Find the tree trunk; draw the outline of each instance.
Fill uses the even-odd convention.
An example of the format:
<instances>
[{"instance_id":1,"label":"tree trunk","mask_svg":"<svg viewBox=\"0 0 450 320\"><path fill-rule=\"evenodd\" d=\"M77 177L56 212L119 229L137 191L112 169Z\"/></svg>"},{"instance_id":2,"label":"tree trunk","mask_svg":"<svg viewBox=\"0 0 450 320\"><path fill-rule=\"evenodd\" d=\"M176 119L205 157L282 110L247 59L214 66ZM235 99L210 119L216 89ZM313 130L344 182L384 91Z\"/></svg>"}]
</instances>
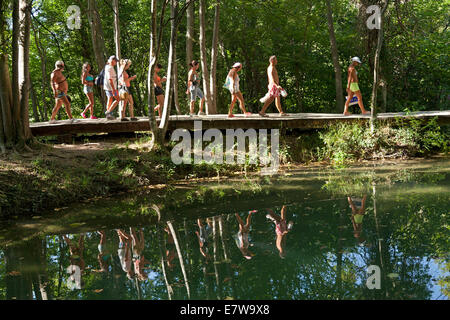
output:
<instances>
[{"instance_id":1,"label":"tree trunk","mask_svg":"<svg viewBox=\"0 0 450 320\"><path fill-rule=\"evenodd\" d=\"M332 57L335 73L336 97L336 113L342 113L344 110L344 101L342 81L342 71L341 67L339 63L339 57L337 45L334 28L333 21L332 10L330 0L326 0L327 10L327 17L329 32L329 36L330 40Z\"/></svg>"},{"instance_id":2,"label":"tree trunk","mask_svg":"<svg viewBox=\"0 0 450 320\"><path fill-rule=\"evenodd\" d=\"M374 126L377 115L377 94L379 83L379 63L381 51L383 43L384 19L384 15L387 8L389 4L389 0L386 1L381 11L380 16L380 28L378 31L378 35L377 48L375 53L374 68L374 76L372 92L371 101L371 132L374 133Z\"/></svg>"},{"instance_id":3,"label":"tree trunk","mask_svg":"<svg viewBox=\"0 0 450 320\"><path fill-rule=\"evenodd\" d=\"M19 15L20 7L19 0L13 0L13 11L12 15L13 19L12 46L12 96L13 100L12 107L12 116L14 125L14 145L17 139L23 140L23 132L19 129L21 125L20 117L19 94L19 47L20 25L20 20Z\"/></svg>"},{"instance_id":4,"label":"tree trunk","mask_svg":"<svg viewBox=\"0 0 450 320\"><path fill-rule=\"evenodd\" d=\"M150 41L149 64L147 79L148 99L148 109L149 123L150 129L152 133L152 148L158 148L162 146L164 142L164 138L161 131L157 125L153 107L155 102L155 97L153 79L155 66L157 63L159 54L160 42L161 37L158 35L158 40L156 39L157 29L156 24L157 4L157 0L151 0L151 20ZM163 16L163 11L160 15Z\"/></svg>"},{"instance_id":5,"label":"tree trunk","mask_svg":"<svg viewBox=\"0 0 450 320\"><path fill-rule=\"evenodd\" d=\"M213 31L213 35L211 51L211 65L210 82L211 100L211 104L210 113L217 114L217 95L216 72L217 67L218 45L219 30L220 16L220 0L218 0L215 6L215 14Z\"/></svg>"},{"instance_id":6,"label":"tree trunk","mask_svg":"<svg viewBox=\"0 0 450 320\"><path fill-rule=\"evenodd\" d=\"M166 254L167 250L164 239L163 240L161 228L158 224L157 229L157 236L159 245L159 249L161 257L161 267L166 286L167 291L168 295L168 299L171 300L173 299L173 289L169 282L167 275L166 266L166 257L165 252Z\"/></svg>"},{"instance_id":7,"label":"tree trunk","mask_svg":"<svg viewBox=\"0 0 450 320\"><path fill-rule=\"evenodd\" d=\"M41 83L42 99L42 103L43 109L42 107L41 117L43 121L48 121L47 110L47 106L46 91L49 90L49 94L51 97L51 90L48 85L49 82L47 78L47 66L46 68L47 63L46 50L42 45L40 40L40 36L35 27L32 23L32 27L34 35L35 43L41 62L41 76L42 74Z\"/></svg>"},{"instance_id":8,"label":"tree trunk","mask_svg":"<svg viewBox=\"0 0 450 320\"><path fill-rule=\"evenodd\" d=\"M190 64L193 59L193 55L194 33L194 29L195 11L194 4L193 2L188 6L187 11L187 19L186 46L186 67ZM187 96L187 104L188 106L190 102L190 98L188 94Z\"/></svg>"},{"instance_id":9,"label":"tree trunk","mask_svg":"<svg viewBox=\"0 0 450 320\"><path fill-rule=\"evenodd\" d=\"M188 299L190 299L190 288L188 278L186 273L184 261L180 245L179 246L178 238L177 234L171 222L167 221L168 226L173 238L174 242L177 252L181 268L185 283Z\"/></svg>"},{"instance_id":10,"label":"tree trunk","mask_svg":"<svg viewBox=\"0 0 450 320\"><path fill-rule=\"evenodd\" d=\"M114 24L114 33L115 49L115 53L116 57L120 62L121 58L120 37L120 30L119 9L119 5L118 0L113 0L113 4ZM121 118L123 108L123 104L124 103L120 102L118 108L119 115ZM120 63L117 63L116 68L117 66L117 76L120 77Z\"/></svg>"},{"instance_id":11,"label":"tree trunk","mask_svg":"<svg viewBox=\"0 0 450 320\"><path fill-rule=\"evenodd\" d=\"M91 36L94 54L97 66L97 71L100 72L104 67L106 63L105 57L106 53L105 46L103 31L100 18L95 0L88 0L88 16L91 32ZM101 97L101 102L104 109L106 106L106 97L104 91L100 89Z\"/></svg>"},{"instance_id":12,"label":"tree trunk","mask_svg":"<svg viewBox=\"0 0 450 320\"><path fill-rule=\"evenodd\" d=\"M206 23L205 19L206 9L206 0L200 0L199 10L200 30L199 38L200 46L200 56L202 72L203 85L205 100L206 110L206 114L214 114L217 112L213 108L211 102L210 81L210 77L207 60L206 35Z\"/></svg>"},{"instance_id":13,"label":"tree trunk","mask_svg":"<svg viewBox=\"0 0 450 320\"><path fill-rule=\"evenodd\" d=\"M173 86L173 96L174 104L176 111L178 115L181 115L181 112L179 104L179 99L178 80L178 64L176 54L176 50L174 53L174 64L173 79L174 77Z\"/></svg>"},{"instance_id":14,"label":"tree trunk","mask_svg":"<svg viewBox=\"0 0 450 320\"><path fill-rule=\"evenodd\" d=\"M0 57L0 102L1 110L0 115L2 119L1 127L2 127L1 133L4 138L4 147L9 148L13 147L14 141L14 130L12 118L13 99L12 92L11 82L9 74L8 65L8 56L5 54Z\"/></svg>"},{"instance_id":15,"label":"tree trunk","mask_svg":"<svg viewBox=\"0 0 450 320\"><path fill-rule=\"evenodd\" d=\"M18 78L20 118L21 127L18 129L22 132L24 140L22 141L19 140L19 144L23 144L26 148L26 141L31 139L32 137L31 131L29 127L29 117L28 113L29 103L29 58L30 36L30 32L31 18L30 14L32 0L20 0L19 20L20 22L19 53L19 76Z\"/></svg>"},{"instance_id":16,"label":"tree trunk","mask_svg":"<svg viewBox=\"0 0 450 320\"><path fill-rule=\"evenodd\" d=\"M168 126L168 122L171 110L173 95L173 82L175 81L174 76L174 68L176 51L177 33L177 24L175 20L178 14L178 0L171 0L171 33L169 50L168 63L168 70L167 72L168 76L166 84L166 89L164 102L164 106L162 114L161 121L159 127L162 131L163 138Z\"/></svg>"},{"instance_id":17,"label":"tree trunk","mask_svg":"<svg viewBox=\"0 0 450 320\"><path fill-rule=\"evenodd\" d=\"M41 121L40 118L38 111L38 102L36 96L36 95L33 84L32 85L31 79L29 80L30 86L30 90L32 101L32 107L34 120L35 122L39 122Z\"/></svg>"}]
</instances>

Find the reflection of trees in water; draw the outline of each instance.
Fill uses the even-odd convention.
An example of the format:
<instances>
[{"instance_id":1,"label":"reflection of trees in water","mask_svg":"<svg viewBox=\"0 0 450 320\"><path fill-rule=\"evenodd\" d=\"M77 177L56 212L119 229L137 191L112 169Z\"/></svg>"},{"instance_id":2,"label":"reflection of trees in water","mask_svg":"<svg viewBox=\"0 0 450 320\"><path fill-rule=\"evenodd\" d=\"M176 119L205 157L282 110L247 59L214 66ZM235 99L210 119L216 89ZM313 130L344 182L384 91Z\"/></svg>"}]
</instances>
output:
<instances>
[{"instance_id":1,"label":"reflection of trees in water","mask_svg":"<svg viewBox=\"0 0 450 320\"><path fill-rule=\"evenodd\" d=\"M276 252L273 224L266 219L262 211L254 215L251 235L256 255L250 260L244 259L231 235L239 230L234 213L212 216L211 259L207 260L201 255L197 238L194 232L198 228L195 220L175 221L171 223L176 238L174 265L173 269L167 268L167 235L162 228L168 224L162 220L159 226L148 226L143 228L145 236L145 256L151 263L151 279L137 283L128 279L119 265L116 247L106 272L100 273L91 271L98 268L97 249L99 238L95 231L86 234L85 255L86 269L83 274L84 286L82 290L69 290L66 285L67 275L64 271L69 262L68 248L59 236L49 236L42 240L37 239L26 241L19 245L7 247L2 253L4 258L0 264L0 293L2 298L33 299L138 299L188 299L188 293L191 299L214 299L231 297L237 299L425 299L431 298L429 266L421 257L430 258L448 252L448 240L445 236L445 219L435 197L411 196L407 199L401 198L395 201L382 202L383 189L377 187L368 195L363 227L367 245L359 246L353 235L349 206L345 197L329 200L290 205L289 209L295 226L287 239L287 257L283 261ZM373 264L380 266L382 275L381 290L370 290L366 288L367 267ZM114 229L106 232L109 242L117 238ZM448 200L443 200L440 205L448 206Z\"/></svg>"}]
</instances>

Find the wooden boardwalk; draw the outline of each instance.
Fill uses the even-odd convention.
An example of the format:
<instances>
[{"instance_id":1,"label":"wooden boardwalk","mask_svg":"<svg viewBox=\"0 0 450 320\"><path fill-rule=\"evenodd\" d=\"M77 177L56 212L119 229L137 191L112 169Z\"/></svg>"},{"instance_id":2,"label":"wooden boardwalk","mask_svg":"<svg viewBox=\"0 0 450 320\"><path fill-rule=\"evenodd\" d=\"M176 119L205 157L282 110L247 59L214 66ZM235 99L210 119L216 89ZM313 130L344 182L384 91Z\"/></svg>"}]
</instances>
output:
<instances>
[{"instance_id":1,"label":"wooden boardwalk","mask_svg":"<svg viewBox=\"0 0 450 320\"><path fill-rule=\"evenodd\" d=\"M202 130L213 128L222 129L235 129L239 128L246 129L277 129L281 128L312 129L318 129L323 128L330 124L338 122L355 122L368 121L371 117L358 114L347 116L340 114L308 113L296 113L285 116L279 116L279 114L267 114L269 117L261 117L257 113L245 118L242 114L236 114L234 118L228 118L226 114L202 116L174 115L170 117L168 128L169 132L179 128L191 130L194 128L194 121L202 121ZM30 127L34 136L57 136L69 134L104 133L119 133L143 131L150 131L148 118L142 117L135 121L106 120L105 118L95 120L87 119L77 119L72 123L68 120L60 120L53 124L47 122L31 123ZM450 110L446 111L432 111L407 113L382 113L378 114L378 119L385 121L391 121L397 118L402 118L406 120L413 118L429 119L437 117L439 124L450 124Z\"/></svg>"}]
</instances>

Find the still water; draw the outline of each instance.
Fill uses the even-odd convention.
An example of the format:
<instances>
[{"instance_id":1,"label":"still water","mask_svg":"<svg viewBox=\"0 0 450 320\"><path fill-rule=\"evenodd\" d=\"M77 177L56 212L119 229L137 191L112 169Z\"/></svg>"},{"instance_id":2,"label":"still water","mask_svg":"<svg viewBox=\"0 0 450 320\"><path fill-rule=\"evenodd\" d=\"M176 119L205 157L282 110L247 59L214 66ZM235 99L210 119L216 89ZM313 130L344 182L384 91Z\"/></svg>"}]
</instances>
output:
<instances>
[{"instance_id":1,"label":"still water","mask_svg":"<svg viewBox=\"0 0 450 320\"><path fill-rule=\"evenodd\" d=\"M166 188L113 197L60 209L24 220L2 222L0 237L0 299L164 299L281 299L285 300L324 299L435 299L446 300L450 295L450 220L450 160L425 160L412 163L370 166L342 170L314 169L287 172L274 177L258 177L173 185Z\"/></svg>"}]
</instances>

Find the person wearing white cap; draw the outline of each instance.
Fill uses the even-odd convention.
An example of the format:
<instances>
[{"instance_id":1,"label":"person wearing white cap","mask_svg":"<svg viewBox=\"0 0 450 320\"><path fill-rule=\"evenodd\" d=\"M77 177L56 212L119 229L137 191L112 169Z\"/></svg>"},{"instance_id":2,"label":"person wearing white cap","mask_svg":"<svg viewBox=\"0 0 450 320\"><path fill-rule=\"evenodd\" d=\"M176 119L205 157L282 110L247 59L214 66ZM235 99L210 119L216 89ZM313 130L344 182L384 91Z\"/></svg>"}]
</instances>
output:
<instances>
[{"instance_id":1,"label":"person wearing white cap","mask_svg":"<svg viewBox=\"0 0 450 320\"><path fill-rule=\"evenodd\" d=\"M246 111L245 106L244 99L239 87L239 79L238 72L242 69L242 65L240 62L236 62L232 67L229 72L224 86L226 88L230 91L231 95L231 102L229 110L228 117L230 118L234 117L233 113L233 109L237 99L239 101L240 107L246 117L252 114Z\"/></svg>"},{"instance_id":2,"label":"person wearing white cap","mask_svg":"<svg viewBox=\"0 0 450 320\"><path fill-rule=\"evenodd\" d=\"M107 119L114 119L112 112L119 103L119 96L117 88L117 74L114 67L117 65L118 60L115 55L109 57L108 61L105 67L104 86L103 88L105 92L108 99L107 104L107 109L105 113Z\"/></svg>"},{"instance_id":3,"label":"person wearing white cap","mask_svg":"<svg viewBox=\"0 0 450 320\"><path fill-rule=\"evenodd\" d=\"M358 83L358 78L356 68L358 66L362 63L359 57L353 57L352 62L348 69L348 82L346 92L347 90L348 95L343 114L345 115L349 115L351 114L348 109L350 102L354 95L356 95L358 99L358 104L361 110L362 114L370 114L370 112L365 110L363 103L362 98L361 92Z\"/></svg>"}]
</instances>

